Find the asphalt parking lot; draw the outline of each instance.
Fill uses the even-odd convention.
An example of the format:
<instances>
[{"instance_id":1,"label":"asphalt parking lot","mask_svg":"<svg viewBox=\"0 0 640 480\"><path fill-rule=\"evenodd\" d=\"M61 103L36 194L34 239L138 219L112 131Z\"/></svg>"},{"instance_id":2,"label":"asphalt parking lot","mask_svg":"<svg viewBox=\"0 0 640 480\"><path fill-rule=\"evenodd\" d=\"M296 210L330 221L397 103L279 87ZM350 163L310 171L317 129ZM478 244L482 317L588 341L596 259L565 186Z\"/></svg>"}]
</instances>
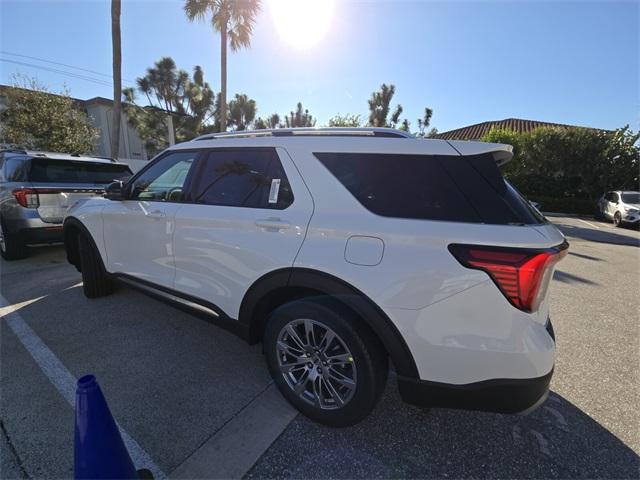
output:
<instances>
[{"instance_id":1,"label":"asphalt parking lot","mask_svg":"<svg viewBox=\"0 0 640 480\"><path fill-rule=\"evenodd\" d=\"M65 478L73 475L73 409L69 401L69 382L89 372L96 374L116 419L138 447L136 460L153 464L155 477L338 478L638 478L640 465L640 232L589 219L553 217L571 243L570 255L559 265L552 291L552 312L559 350L549 400L528 416L511 416L439 409L423 410L400 403L392 375L382 401L371 416L353 428L335 429L319 426L292 411L274 391L259 346L250 347L234 336L201 319L122 285L113 296L90 301L83 296L78 272L66 263L62 247L37 248L28 260L0 264L2 298L0 332L0 398L2 478Z\"/></svg>"}]
</instances>

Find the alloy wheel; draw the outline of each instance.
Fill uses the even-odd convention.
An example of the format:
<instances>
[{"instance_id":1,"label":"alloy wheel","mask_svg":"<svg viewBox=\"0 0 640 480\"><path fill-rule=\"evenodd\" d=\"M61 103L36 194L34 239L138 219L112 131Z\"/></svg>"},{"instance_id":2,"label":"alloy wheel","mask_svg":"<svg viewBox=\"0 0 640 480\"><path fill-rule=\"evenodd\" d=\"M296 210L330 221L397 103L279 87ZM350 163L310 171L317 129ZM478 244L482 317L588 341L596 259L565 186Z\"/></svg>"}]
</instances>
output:
<instances>
[{"instance_id":1,"label":"alloy wheel","mask_svg":"<svg viewBox=\"0 0 640 480\"><path fill-rule=\"evenodd\" d=\"M351 352L339 335L326 325L311 319L295 319L286 324L279 333L276 348L280 373L293 392L301 399L321 409L328 410L340 408L350 401L356 390L357 376L355 363Z\"/></svg>"}]
</instances>

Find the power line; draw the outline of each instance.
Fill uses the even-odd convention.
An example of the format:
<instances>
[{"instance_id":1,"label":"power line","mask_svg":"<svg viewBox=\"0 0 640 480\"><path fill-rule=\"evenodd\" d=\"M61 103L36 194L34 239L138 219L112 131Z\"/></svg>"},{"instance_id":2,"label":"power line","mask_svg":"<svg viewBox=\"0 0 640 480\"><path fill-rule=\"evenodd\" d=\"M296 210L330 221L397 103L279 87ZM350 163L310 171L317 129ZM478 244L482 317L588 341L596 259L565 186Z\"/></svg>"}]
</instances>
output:
<instances>
[{"instance_id":1,"label":"power line","mask_svg":"<svg viewBox=\"0 0 640 480\"><path fill-rule=\"evenodd\" d=\"M4 50L0 50L1 54L24 58L38 61L74 69L90 73L101 76L106 77L111 79L112 75L105 74L103 73L88 69L67 64L45 59L38 57L20 54L9 52ZM131 83L135 83L135 81L128 79L122 79L125 81Z\"/></svg>"},{"instance_id":2,"label":"power line","mask_svg":"<svg viewBox=\"0 0 640 480\"><path fill-rule=\"evenodd\" d=\"M25 62L22 62L9 59L0 58L0 61L14 64L29 67L43 70L59 74L68 76L74 78L84 80L96 84L109 87L113 87L113 84L104 80L78 74L71 72Z\"/></svg>"}]
</instances>

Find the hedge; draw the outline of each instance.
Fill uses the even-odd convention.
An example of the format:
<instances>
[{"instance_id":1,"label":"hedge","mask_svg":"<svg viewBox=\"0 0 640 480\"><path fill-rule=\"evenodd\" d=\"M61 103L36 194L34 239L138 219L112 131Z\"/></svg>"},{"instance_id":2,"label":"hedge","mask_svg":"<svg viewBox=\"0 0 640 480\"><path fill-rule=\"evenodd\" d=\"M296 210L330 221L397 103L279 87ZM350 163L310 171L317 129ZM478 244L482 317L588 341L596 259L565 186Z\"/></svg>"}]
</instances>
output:
<instances>
[{"instance_id":1,"label":"hedge","mask_svg":"<svg viewBox=\"0 0 640 480\"><path fill-rule=\"evenodd\" d=\"M597 202L589 199L568 197L563 198L545 197L535 197L531 196L529 200L539 203L542 211L549 212L579 214L584 214L593 215L597 210Z\"/></svg>"}]
</instances>

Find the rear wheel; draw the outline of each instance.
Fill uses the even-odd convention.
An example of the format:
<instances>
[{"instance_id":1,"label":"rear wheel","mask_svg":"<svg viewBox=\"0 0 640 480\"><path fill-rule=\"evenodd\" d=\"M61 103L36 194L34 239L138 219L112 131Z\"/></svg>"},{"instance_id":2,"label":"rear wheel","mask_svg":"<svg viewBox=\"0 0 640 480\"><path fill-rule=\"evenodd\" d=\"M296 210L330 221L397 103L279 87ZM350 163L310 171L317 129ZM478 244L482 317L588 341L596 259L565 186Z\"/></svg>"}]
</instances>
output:
<instances>
[{"instance_id":1,"label":"rear wheel","mask_svg":"<svg viewBox=\"0 0 640 480\"><path fill-rule=\"evenodd\" d=\"M83 282L83 288L85 296L89 298L95 298L105 296L111 294L113 290L113 282L108 276L105 270L98 252L85 234L80 233L78 237L78 250L80 261L80 266Z\"/></svg>"},{"instance_id":2,"label":"rear wheel","mask_svg":"<svg viewBox=\"0 0 640 480\"><path fill-rule=\"evenodd\" d=\"M4 259L8 261L24 258L29 255L28 247L21 241L17 235L9 233L6 228L3 221L0 220L0 256Z\"/></svg>"},{"instance_id":3,"label":"rear wheel","mask_svg":"<svg viewBox=\"0 0 640 480\"><path fill-rule=\"evenodd\" d=\"M616 227L621 227L622 225L622 220L620 212L616 212L613 219L613 222Z\"/></svg>"},{"instance_id":4,"label":"rear wheel","mask_svg":"<svg viewBox=\"0 0 640 480\"><path fill-rule=\"evenodd\" d=\"M315 297L285 304L273 312L268 321L264 337L264 347L270 371L279 389L289 402L311 419L330 426L346 426L355 424L368 415L376 404L385 386L388 373L388 363L386 353L377 338L357 316L337 302L325 297Z\"/></svg>"}]
</instances>

